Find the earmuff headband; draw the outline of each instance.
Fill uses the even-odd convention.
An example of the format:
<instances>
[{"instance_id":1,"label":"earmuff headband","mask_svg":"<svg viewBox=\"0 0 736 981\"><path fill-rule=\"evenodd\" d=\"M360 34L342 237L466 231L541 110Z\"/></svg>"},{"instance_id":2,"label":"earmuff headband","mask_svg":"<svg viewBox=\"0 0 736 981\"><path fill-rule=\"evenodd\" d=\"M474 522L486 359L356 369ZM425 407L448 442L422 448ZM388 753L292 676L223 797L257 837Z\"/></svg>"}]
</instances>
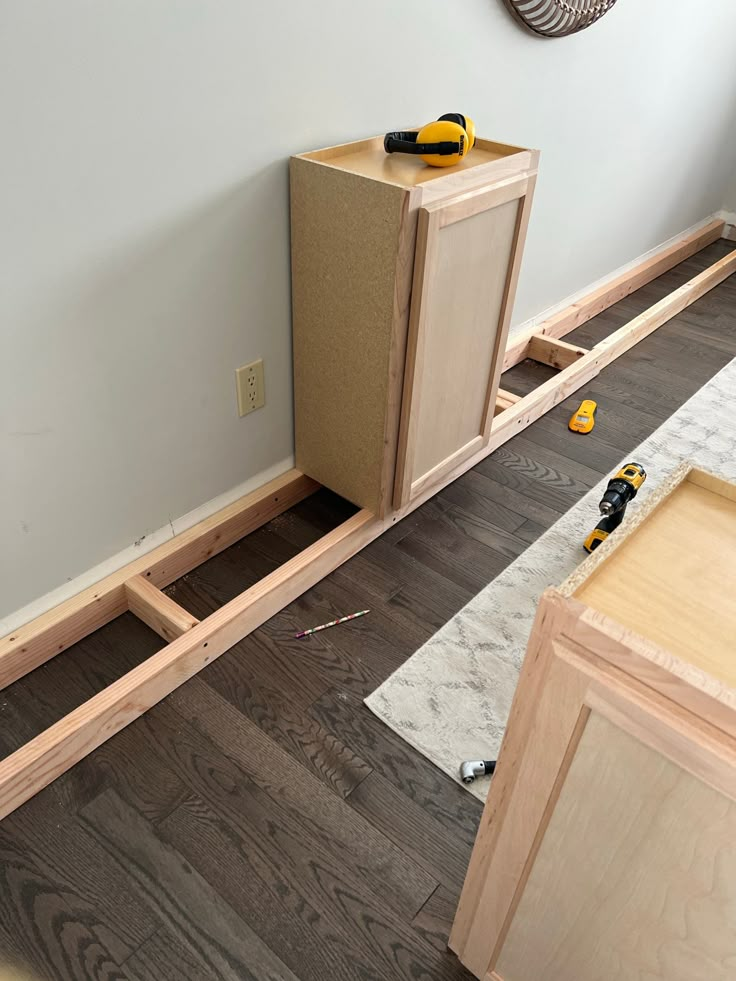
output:
<instances>
[{"instance_id":1,"label":"earmuff headband","mask_svg":"<svg viewBox=\"0 0 736 981\"><path fill-rule=\"evenodd\" d=\"M456 141L445 141L434 143L417 143L418 132L409 131L399 131L386 134L384 140L384 148L387 153L402 152L419 155L424 154L436 154L442 156L447 156L461 153L461 144Z\"/></svg>"}]
</instances>

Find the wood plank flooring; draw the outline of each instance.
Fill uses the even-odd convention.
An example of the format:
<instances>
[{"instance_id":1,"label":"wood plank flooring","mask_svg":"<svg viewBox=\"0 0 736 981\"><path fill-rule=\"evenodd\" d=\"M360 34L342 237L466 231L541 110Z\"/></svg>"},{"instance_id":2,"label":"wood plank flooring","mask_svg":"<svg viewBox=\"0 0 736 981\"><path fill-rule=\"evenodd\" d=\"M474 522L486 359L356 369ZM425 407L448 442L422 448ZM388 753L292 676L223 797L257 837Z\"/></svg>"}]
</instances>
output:
<instances>
[{"instance_id":1,"label":"wood plank flooring","mask_svg":"<svg viewBox=\"0 0 736 981\"><path fill-rule=\"evenodd\" d=\"M373 717L361 700L736 353L736 280L727 281L602 372L599 377L443 491L4 821L0 827L0 954L47 981L71 979L354 981L466 981L470 977L446 949L446 940L480 814L480 805ZM160 639L128 613L0 694L0 752L10 751L162 646ZM178 602L201 619L347 517L355 508L323 490L168 588ZM568 342L590 345L732 249L732 243L718 242L568 336ZM521 394L553 373L549 368L527 361L504 374L503 387ZM569 434L565 425L576 404L586 396L600 403L596 429L586 437ZM294 631L369 606L370 616L296 642Z\"/></svg>"}]
</instances>

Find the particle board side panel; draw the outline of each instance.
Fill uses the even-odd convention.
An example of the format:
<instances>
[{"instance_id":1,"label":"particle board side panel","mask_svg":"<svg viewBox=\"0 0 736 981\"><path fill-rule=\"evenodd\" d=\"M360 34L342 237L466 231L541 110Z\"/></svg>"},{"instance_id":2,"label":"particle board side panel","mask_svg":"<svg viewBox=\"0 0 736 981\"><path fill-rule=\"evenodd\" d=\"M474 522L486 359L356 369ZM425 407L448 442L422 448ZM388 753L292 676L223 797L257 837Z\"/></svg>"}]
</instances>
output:
<instances>
[{"instance_id":1,"label":"particle board side panel","mask_svg":"<svg viewBox=\"0 0 736 981\"><path fill-rule=\"evenodd\" d=\"M300 470L357 505L378 512L381 508L385 437L390 396L390 365L395 323L395 290L406 190L323 166L301 158L291 158L292 291L296 461Z\"/></svg>"}]
</instances>

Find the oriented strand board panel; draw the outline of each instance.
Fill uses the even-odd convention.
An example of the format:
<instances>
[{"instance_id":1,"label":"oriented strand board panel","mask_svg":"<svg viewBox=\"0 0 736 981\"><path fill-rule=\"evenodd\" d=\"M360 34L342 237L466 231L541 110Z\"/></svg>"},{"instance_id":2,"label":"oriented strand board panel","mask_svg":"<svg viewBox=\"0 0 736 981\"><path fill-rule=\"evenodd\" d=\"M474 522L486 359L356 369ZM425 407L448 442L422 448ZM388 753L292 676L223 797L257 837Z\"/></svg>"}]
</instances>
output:
<instances>
[{"instance_id":1,"label":"oriented strand board panel","mask_svg":"<svg viewBox=\"0 0 736 981\"><path fill-rule=\"evenodd\" d=\"M291 162L292 266L296 467L357 505L374 511L378 507L388 398L390 344L392 335L397 254L405 190L295 157Z\"/></svg>"},{"instance_id":2,"label":"oriented strand board panel","mask_svg":"<svg viewBox=\"0 0 736 981\"><path fill-rule=\"evenodd\" d=\"M306 159L325 162L334 167L379 181L390 183L407 188L413 187L470 170L484 164L492 163L518 153L524 153L523 148L481 140L477 141L473 150L457 164L451 167L437 168L427 166L420 157L402 153L387 154L384 149L382 136L337 147L301 155Z\"/></svg>"},{"instance_id":3,"label":"oriented strand board panel","mask_svg":"<svg viewBox=\"0 0 736 981\"><path fill-rule=\"evenodd\" d=\"M518 215L519 199L504 204L440 228L437 233L436 254L426 300L422 360L418 365L420 393L412 482L418 479L482 433L482 423L492 369L496 335L500 327L500 317Z\"/></svg>"},{"instance_id":4,"label":"oriented strand board panel","mask_svg":"<svg viewBox=\"0 0 736 981\"><path fill-rule=\"evenodd\" d=\"M684 480L645 518L575 592L577 598L674 653L678 657L702 669L736 689L736 492L732 485L696 472Z\"/></svg>"},{"instance_id":5,"label":"oriented strand board panel","mask_svg":"<svg viewBox=\"0 0 736 981\"><path fill-rule=\"evenodd\" d=\"M598 715L593 714L587 723L496 965L494 975L509 981L730 981L736 976L736 804Z\"/></svg>"}]
</instances>

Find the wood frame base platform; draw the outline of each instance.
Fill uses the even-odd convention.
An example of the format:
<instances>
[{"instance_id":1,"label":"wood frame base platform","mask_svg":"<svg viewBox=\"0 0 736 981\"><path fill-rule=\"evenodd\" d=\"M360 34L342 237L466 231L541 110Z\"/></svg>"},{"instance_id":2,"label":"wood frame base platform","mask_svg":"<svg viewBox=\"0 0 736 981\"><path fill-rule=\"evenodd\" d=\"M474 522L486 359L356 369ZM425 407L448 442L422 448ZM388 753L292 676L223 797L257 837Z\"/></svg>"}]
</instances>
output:
<instances>
[{"instance_id":1,"label":"wood frame base platform","mask_svg":"<svg viewBox=\"0 0 736 981\"><path fill-rule=\"evenodd\" d=\"M289 471L0 640L0 688L4 688L129 609L168 642L165 647L0 762L0 819L8 814L302 594L390 527L598 374L601 369L736 271L736 249L589 350L562 341L561 337L722 236L724 221L714 221L525 334L512 336L504 361L504 370L529 357L560 369L558 374L524 397L500 391L488 441L471 457L427 487L407 505L380 518L364 509L201 622L163 593L161 589L313 493L321 485L296 470Z\"/></svg>"}]
</instances>

